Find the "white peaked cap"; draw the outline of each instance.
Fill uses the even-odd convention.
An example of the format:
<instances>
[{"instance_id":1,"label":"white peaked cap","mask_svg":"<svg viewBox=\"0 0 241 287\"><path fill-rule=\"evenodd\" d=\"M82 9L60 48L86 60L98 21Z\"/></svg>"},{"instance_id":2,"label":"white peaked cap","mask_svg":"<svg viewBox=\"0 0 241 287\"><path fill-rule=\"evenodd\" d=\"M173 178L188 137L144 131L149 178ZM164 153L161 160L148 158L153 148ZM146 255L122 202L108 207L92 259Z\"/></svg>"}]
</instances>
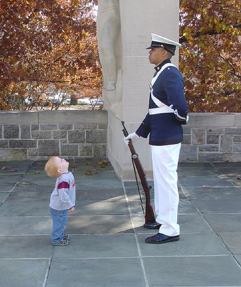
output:
<instances>
[{"instance_id":1,"label":"white peaked cap","mask_svg":"<svg viewBox=\"0 0 241 287\"><path fill-rule=\"evenodd\" d=\"M151 35L151 39L153 42L157 42L165 45L165 44L174 46L179 47L181 47L181 44L179 43L164 37L152 33Z\"/></svg>"}]
</instances>

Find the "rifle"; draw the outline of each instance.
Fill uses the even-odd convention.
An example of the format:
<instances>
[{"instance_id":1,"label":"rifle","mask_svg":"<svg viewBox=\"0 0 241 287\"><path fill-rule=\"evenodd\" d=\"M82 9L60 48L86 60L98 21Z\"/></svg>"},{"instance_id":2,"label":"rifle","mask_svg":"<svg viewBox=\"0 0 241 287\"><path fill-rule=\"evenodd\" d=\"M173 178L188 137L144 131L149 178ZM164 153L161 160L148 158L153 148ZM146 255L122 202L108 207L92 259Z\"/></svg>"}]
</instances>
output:
<instances>
[{"instance_id":1,"label":"rifle","mask_svg":"<svg viewBox=\"0 0 241 287\"><path fill-rule=\"evenodd\" d=\"M145 215L145 223L150 223L155 222L155 218L154 214L153 209L150 202L150 190L147 182L145 173L143 169L140 161L138 155L135 150L131 140L130 139L128 144L131 154L132 162L134 162L133 167L136 167L136 169L138 173L145 195L146 199L146 203L145 210L146 210ZM125 127L124 122L125 121L121 121L123 128L123 130L122 130L125 137L129 136L128 135L128 133Z\"/></svg>"}]
</instances>

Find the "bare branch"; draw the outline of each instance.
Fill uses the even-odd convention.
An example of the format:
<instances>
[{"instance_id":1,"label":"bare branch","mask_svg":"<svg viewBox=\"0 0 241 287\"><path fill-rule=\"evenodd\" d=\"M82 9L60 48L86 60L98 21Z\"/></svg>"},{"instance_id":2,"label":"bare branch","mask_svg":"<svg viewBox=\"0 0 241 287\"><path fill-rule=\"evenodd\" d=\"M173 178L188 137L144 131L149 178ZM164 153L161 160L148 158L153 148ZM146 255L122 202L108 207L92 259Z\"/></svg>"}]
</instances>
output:
<instances>
[{"instance_id":1,"label":"bare branch","mask_svg":"<svg viewBox=\"0 0 241 287\"><path fill-rule=\"evenodd\" d=\"M236 77L240 79L241 79L241 75L237 74L236 71L235 67L228 61L229 60L225 58L219 53L218 53L220 58L229 65L232 71L231 74Z\"/></svg>"},{"instance_id":2,"label":"bare branch","mask_svg":"<svg viewBox=\"0 0 241 287\"><path fill-rule=\"evenodd\" d=\"M210 30L208 31L201 33L203 32L198 32L194 35L192 35L192 38L196 39L197 38L201 36L210 35L218 35L226 33L225 30L223 30L219 32L218 32L214 30ZM179 38L179 43L181 43L181 44L188 41L188 39L184 36L183 36ZM233 25L232 28L236 28L241 29L241 24L235 24L237 25Z\"/></svg>"},{"instance_id":3,"label":"bare branch","mask_svg":"<svg viewBox=\"0 0 241 287\"><path fill-rule=\"evenodd\" d=\"M235 94L240 94L241 90L239 89L237 90L233 90L225 91L222 93L220 94L223 95L227 96Z\"/></svg>"}]
</instances>

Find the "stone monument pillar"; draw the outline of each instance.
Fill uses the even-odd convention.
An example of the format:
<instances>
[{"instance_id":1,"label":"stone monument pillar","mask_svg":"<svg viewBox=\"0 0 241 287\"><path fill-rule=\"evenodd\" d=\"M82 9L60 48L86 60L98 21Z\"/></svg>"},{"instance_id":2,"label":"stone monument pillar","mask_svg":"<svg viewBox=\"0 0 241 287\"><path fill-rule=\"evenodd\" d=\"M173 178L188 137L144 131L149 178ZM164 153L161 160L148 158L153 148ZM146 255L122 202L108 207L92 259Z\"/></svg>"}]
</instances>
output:
<instances>
[{"instance_id":1,"label":"stone monument pillar","mask_svg":"<svg viewBox=\"0 0 241 287\"><path fill-rule=\"evenodd\" d=\"M179 1L174 0L99 0L97 23L97 30L100 59L103 70L103 93L104 107L108 112L108 132L107 155L116 171L117 175L124 180L134 179L134 175L130 155L129 148L124 145L121 121L124 121L127 129L129 133L134 132L144 118L148 110L149 92L149 85L154 72L154 66L149 63L148 56L148 50L145 49L151 44L151 33L153 33L178 41L179 31ZM135 143L135 147L148 178L152 177L152 168L150 148L148 144L148 139L141 139ZM173 64L178 65L178 49L175 56L171 59Z\"/></svg>"}]
</instances>

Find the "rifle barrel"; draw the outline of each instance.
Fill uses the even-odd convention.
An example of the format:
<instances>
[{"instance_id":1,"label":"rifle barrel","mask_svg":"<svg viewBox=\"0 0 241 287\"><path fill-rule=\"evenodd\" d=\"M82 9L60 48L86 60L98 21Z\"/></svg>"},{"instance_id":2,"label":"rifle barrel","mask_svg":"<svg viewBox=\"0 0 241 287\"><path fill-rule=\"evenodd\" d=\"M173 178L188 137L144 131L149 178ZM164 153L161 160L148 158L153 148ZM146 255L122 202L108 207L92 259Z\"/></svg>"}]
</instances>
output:
<instances>
[{"instance_id":1,"label":"rifle barrel","mask_svg":"<svg viewBox=\"0 0 241 287\"><path fill-rule=\"evenodd\" d=\"M146 200L146 206L145 219L145 223L148 223L155 222L155 218L154 214L153 209L150 202L150 192L149 187L147 182L145 173L138 156L132 143L132 140L130 139L128 144L132 157L132 159L135 165L145 194ZM127 129L126 129L124 121L121 121L123 128L123 130L122 130L125 137L129 136L128 135Z\"/></svg>"}]
</instances>

